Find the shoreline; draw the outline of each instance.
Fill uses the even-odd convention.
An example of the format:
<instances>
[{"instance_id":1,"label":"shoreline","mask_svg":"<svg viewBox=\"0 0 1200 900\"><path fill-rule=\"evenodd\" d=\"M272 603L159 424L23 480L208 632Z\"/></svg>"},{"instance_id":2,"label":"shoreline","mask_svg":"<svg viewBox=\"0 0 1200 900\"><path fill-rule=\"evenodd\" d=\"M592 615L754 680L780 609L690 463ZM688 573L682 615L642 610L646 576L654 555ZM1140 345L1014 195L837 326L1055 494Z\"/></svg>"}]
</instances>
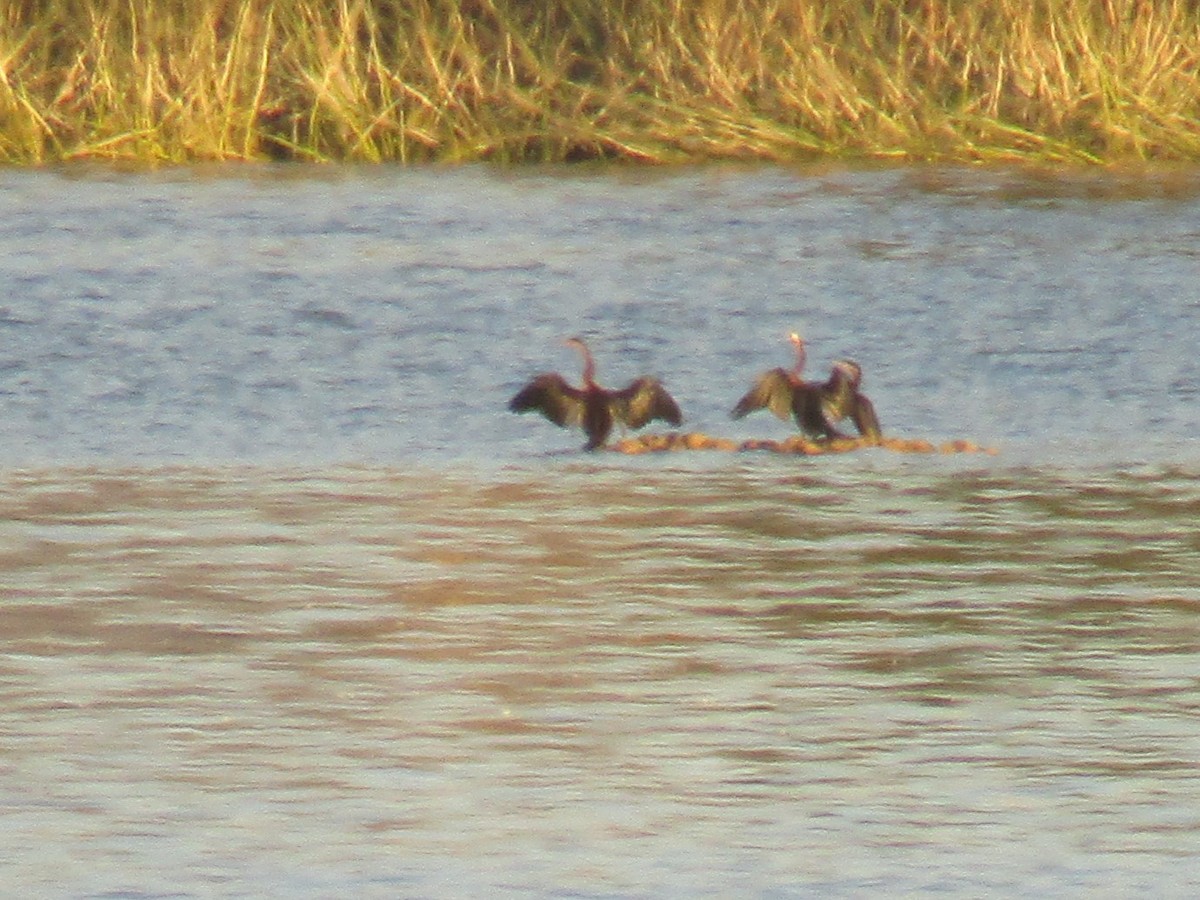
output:
<instances>
[{"instance_id":1,"label":"shoreline","mask_svg":"<svg viewBox=\"0 0 1200 900\"><path fill-rule=\"evenodd\" d=\"M1200 10L1173 3L1139 4L1136 9L1088 0L985 0L970 5L944 0L839 0L812 6L778 0L714 0L687 6L667 0L557 0L534 6L515 0L460 2L379 0L327 4L311 0L203 0L166 10L152 0L53 0L9 13L0 47L0 164L31 165L88 159L166 164L243 160L424 163L554 163L605 160L649 166L717 162L1025 162L1087 166L1200 159Z\"/></svg>"}]
</instances>

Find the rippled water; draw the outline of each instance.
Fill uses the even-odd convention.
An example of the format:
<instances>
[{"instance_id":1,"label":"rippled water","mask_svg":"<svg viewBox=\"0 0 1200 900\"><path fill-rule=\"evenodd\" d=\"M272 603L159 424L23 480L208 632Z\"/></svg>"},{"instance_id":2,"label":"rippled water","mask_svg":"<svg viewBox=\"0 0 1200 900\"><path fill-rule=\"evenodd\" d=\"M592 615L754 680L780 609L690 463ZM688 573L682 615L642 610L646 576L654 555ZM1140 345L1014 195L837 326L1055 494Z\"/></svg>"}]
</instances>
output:
<instances>
[{"instance_id":1,"label":"rippled water","mask_svg":"<svg viewBox=\"0 0 1200 900\"><path fill-rule=\"evenodd\" d=\"M786 896L941 893L1192 896L1200 884L1193 843L1200 823L1200 458L1196 437L1200 299L1200 177L1178 172L1055 174L937 169L863 171L695 170L676 172L245 168L129 174L80 170L0 173L0 586L0 817L2 882L15 893L66 896ZM829 458L707 453L633 457L578 452L582 437L503 410L508 395L537 370L577 371L562 336L587 333L609 383L650 371L665 378L694 429L739 438L789 433L767 414L730 423L726 412L758 371L788 361L785 333L800 327L815 371L847 353L860 361L887 433L995 445L999 455L909 456L873 449Z\"/></svg>"}]
</instances>

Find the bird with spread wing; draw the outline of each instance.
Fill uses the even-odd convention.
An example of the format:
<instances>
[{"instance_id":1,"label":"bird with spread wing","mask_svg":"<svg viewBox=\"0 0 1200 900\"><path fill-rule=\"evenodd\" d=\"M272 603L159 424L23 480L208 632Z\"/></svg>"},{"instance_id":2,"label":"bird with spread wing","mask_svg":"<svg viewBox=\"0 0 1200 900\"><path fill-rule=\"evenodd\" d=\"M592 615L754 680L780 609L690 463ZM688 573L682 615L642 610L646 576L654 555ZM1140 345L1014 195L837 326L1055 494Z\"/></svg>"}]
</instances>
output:
<instances>
[{"instance_id":1,"label":"bird with spread wing","mask_svg":"<svg viewBox=\"0 0 1200 900\"><path fill-rule=\"evenodd\" d=\"M853 360L838 360L833 366L829 378L824 382L806 382L802 376L806 358L805 341L794 332L788 338L795 348L796 361L792 369L774 368L760 375L751 388L741 399L731 413L733 418L740 418L753 411L766 408L784 421L793 418L806 435L818 438L840 438L845 436L836 426L843 420L850 417L861 436L877 441L881 436L880 426L872 403L860 390L862 375L861 367Z\"/></svg>"},{"instance_id":2,"label":"bird with spread wing","mask_svg":"<svg viewBox=\"0 0 1200 900\"><path fill-rule=\"evenodd\" d=\"M510 401L507 408L520 414L534 409L560 427L581 427L587 436L586 451L602 447L616 424L633 429L640 428L656 418L677 426L682 423L682 415L676 402L657 379L647 376L637 378L622 390L606 390L595 382L595 364L590 350L580 337L571 337L565 343L579 351L583 359L582 387L571 386L559 373L545 373L535 376Z\"/></svg>"}]
</instances>

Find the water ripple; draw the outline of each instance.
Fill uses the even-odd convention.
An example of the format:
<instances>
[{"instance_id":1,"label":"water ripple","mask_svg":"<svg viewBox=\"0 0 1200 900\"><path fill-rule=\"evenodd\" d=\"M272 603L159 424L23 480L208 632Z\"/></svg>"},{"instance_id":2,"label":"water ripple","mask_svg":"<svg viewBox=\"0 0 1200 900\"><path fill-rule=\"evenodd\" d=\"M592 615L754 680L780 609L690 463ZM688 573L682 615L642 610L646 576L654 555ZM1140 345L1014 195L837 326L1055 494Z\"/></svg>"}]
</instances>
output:
<instances>
[{"instance_id":1,"label":"water ripple","mask_svg":"<svg viewBox=\"0 0 1200 900\"><path fill-rule=\"evenodd\" d=\"M753 471L645 471L632 487L625 471L565 467L550 478L522 468L489 475L350 469L27 470L9 473L2 487L5 675L6 818L64 834L81 863L53 871L77 892L205 886L215 866L247 885L275 883L302 845L326 847L315 867L334 884L371 891L400 877L417 892L439 892L441 866L470 846L486 866L453 866L467 883L546 892L585 884L613 893L673 890L693 877L685 848L704 849L718 888L858 890L884 877L904 891L1042 885L1068 890L1139 884L1144 863L1177 858L1178 843L1195 823L1198 690L1200 548L1193 534L1200 482L1188 472L1094 474L1082 485L1061 474L1008 470L888 478ZM19 858L51 863L48 846L17 838ZM1021 851L1034 834L1054 835L1052 856ZM13 884L47 885L22 865ZM137 860L117 871L104 859Z\"/></svg>"}]
</instances>

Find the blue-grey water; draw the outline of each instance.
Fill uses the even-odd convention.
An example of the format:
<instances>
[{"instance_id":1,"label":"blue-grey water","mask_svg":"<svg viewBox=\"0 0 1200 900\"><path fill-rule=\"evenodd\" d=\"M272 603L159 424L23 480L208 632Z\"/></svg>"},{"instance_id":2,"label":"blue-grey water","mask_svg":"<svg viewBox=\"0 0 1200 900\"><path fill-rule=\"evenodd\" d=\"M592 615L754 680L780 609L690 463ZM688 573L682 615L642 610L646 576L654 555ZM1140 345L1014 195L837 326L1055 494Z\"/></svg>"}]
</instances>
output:
<instances>
[{"instance_id":1,"label":"blue-grey water","mask_svg":"<svg viewBox=\"0 0 1200 900\"><path fill-rule=\"evenodd\" d=\"M951 895L1194 896L1200 887L1200 195L1200 170L1038 171L969 168L429 169L243 166L132 172L93 168L0 171L0 882L13 896L604 897ZM538 371L579 372L564 336L588 336L604 383L657 374L683 407L686 429L740 440L792 432L765 412L732 422L727 412L761 370L789 363L791 330L808 337L810 376L851 355L889 436L978 442L996 454L902 454L879 448L816 458L759 453L583 454L583 436L504 409L510 395Z\"/></svg>"}]
</instances>

